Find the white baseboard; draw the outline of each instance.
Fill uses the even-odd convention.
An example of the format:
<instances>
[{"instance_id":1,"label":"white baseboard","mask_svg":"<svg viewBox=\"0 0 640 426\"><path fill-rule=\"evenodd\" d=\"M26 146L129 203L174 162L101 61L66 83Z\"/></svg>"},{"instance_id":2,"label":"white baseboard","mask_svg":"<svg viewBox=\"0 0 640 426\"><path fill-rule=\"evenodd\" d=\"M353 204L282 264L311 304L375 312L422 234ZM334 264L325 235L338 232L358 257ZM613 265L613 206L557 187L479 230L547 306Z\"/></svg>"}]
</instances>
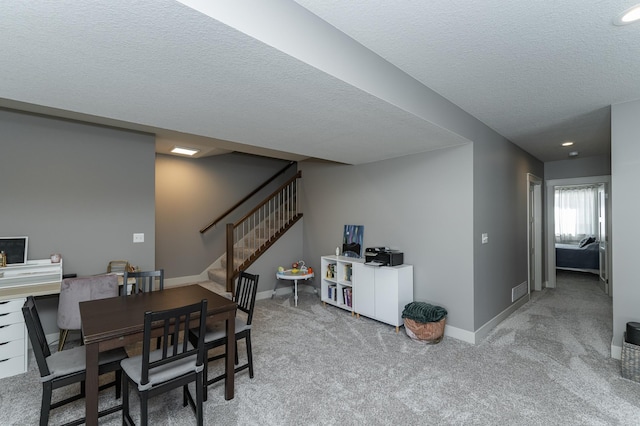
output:
<instances>
[{"instance_id":1,"label":"white baseboard","mask_svg":"<svg viewBox=\"0 0 640 426\"><path fill-rule=\"evenodd\" d=\"M169 288L179 286L186 284L192 284L192 283L208 281L209 279L205 270L205 272L199 275L186 276L173 278L169 278L164 280L165 286Z\"/></svg>"},{"instance_id":2,"label":"white baseboard","mask_svg":"<svg viewBox=\"0 0 640 426\"><path fill-rule=\"evenodd\" d=\"M298 283L298 293L314 293L318 294L315 287L309 284ZM293 285L289 286L284 285L276 289L276 296L280 296L293 293L294 288ZM271 298L273 294L273 290L267 290L256 293L256 300L266 299Z\"/></svg>"},{"instance_id":3,"label":"white baseboard","mask_svg":"<svg viewBox=\"0 0 640 426\"><path fill-rule=\"evenodd\" d=\"M530 300L530 295L528 294L518 300L474 332L469 331L448 325L445 326L445 336L452 337L465 342L473 344L478 343L486 337L492 329L514 312Z\"/></svg>"},{"instance_id":4,"label":"white baseboard","mask_svg":"<svg viewBox=\"0 0 640 426\"><path fill-rule=\"evenodd\" d=\"M622 350L622 348L623 347L614 345L613 340L612 338L611 347L611 358L619 360L621 360Z\"/></svg>"},{"instance_id":5,"label":"white baseboard","mask_svg":"<svg viewBox=\"0 0 640 426\"><path fill-rule=\"evenodd\" d=\"M475 344L475 333L459 328L448 325L445 325L445 330L444 334L445 336L454 338L471 344Z\"/></svg>"}]
</instances>

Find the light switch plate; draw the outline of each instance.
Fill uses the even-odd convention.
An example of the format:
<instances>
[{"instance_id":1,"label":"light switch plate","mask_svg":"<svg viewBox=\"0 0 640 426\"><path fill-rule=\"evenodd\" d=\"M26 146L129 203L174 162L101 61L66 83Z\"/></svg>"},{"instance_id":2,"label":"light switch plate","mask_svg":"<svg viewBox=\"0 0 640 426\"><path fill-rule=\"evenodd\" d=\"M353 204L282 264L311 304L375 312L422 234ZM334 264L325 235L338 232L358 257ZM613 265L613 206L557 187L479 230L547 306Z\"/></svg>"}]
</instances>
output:
<instances>
[{"instance_id":1,"label":"light switch plate","mask_svg":"<svg viewBox=\"0 0 640 426\"><path fill-rule=\"evenodd\" d=\"M134 233L133 236L133 242L136 243L143 243L144 241L144 233Z\"/></svg>"},{"instance_id":2,"label":"light switch plate","mask_svg":"<svg viewBox=\"0 0 640 426\"><path fill-rule=\"evenodd\" d=\"M483 233L482 236L482 244L487 244L488 242L488 235L487 233Z\"/></svg>"}]
</instances>

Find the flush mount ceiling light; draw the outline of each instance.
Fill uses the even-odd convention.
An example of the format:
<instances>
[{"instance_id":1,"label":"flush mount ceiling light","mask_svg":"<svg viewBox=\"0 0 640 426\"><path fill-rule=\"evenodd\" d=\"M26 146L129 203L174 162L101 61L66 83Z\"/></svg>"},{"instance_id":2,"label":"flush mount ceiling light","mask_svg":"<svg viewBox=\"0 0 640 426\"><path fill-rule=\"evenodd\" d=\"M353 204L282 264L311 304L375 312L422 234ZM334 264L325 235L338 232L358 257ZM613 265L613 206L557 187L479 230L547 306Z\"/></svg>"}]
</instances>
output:
<instances>
[{"instance_id":1,"label":"flush mount ceiling light","mask_svg":"<svg viewBox=\"0 0 640 426\"><path fill-rule=\"evenodd\" d=\"M579 155L578 151L572 151L568 153L569 157L577 157Z\"/></svg>"},{"instance_id":2,"label":"flush mount ceiling light","mask_svg":"<svg viewBox=\"0 0 640 426\"><path fill-rule=\"evenodd\" d=\"M197 149L187 148L186 148L175 146L171 151L172 153L177 154L192 156L201 151Z\"/></svg>"},{"instance_id":3,"label":"flush mount ceiling light","mask_svg":"<svg viewBox=\"0 0 640 426\"><path fill-rule=\"evenodd\" d=\"M613 21L615 25L627 25L634 22L640 20L640 3L626 10L616 17Z\"/></svg>"},{"instance_id":4,"label":"flush mount ceiling light","mask_svg":"<svg viewBox=\"0 0 640 426\"><path fill-rule=\"evenodd\" d=\"M567 141L565 143L564 141L561 145L564 147L572 146L574 143L575 142Z\"/></svg>"}]
</instances>

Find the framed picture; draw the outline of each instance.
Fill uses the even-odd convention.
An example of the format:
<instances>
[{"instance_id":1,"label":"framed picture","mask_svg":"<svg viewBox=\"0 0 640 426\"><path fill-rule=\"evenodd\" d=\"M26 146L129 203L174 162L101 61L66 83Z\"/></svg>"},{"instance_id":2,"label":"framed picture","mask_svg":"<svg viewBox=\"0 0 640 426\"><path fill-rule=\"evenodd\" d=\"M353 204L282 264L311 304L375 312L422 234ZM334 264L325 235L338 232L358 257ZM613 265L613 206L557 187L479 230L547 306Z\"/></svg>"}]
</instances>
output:
<instances>
[{"instance_id":1,"label":"framed picture","mask_svg":"<svg viewBox=\"0 0 640 426\"><path fill-rule=\"evenodd\" d=\"M361 258L363 250L363 239L364 225L344 225L343 242L342 255L348 257Z\"/></svg>"}]
</instances>

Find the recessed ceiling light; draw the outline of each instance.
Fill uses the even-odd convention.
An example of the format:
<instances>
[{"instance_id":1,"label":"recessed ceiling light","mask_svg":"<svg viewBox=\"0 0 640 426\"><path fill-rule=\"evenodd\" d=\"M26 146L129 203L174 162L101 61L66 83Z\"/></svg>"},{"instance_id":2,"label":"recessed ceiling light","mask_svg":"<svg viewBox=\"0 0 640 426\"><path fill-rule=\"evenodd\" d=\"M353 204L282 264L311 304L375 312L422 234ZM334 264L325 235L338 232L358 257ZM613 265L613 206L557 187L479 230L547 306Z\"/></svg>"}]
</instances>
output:
<instances>
[{"instance_id":1,"label":"recessed ceiling light","mask_svg":"<svg viewBox=\"0 0 640 426\"><path fill-rule=\"evenodd\" d=\"M175 146L171 151L172 153L184 155L192 156L201 151L197 149L186 148L180 147Z\"/></svg>"},{"instance_id":2,"label":"recessed ceiling light","mask_svg":"<svg viewBox=\"0 0 640 426\"><path fill-rule=\"evenodd\" d=\"M568 153L569 157L574 157L578 156L579 152L578 154L578 151L572 151Z\"/></svg>"},{"instance_id":3,"label":"recessed ceiling light","mask_svg":"<svg viewBox=\"0 0 640 426\"><path fill-rule=\"evenodd\" d=\"M619 15L614 19L614 25L626 25L634 22L640 20L640 4L632 7L626 10Z\"/></svg>"},{"instance_id":4,"label":"recessed ceiling light","mask_svg":"<svg viewBox=\"0 0 640 426\"><path fill-rule=\"evenodd\" d=\"M564 147L572 146L574 143L575 142L568 141L567 142L563 142L561 145Z\"/></svg>"}]
</instances>

